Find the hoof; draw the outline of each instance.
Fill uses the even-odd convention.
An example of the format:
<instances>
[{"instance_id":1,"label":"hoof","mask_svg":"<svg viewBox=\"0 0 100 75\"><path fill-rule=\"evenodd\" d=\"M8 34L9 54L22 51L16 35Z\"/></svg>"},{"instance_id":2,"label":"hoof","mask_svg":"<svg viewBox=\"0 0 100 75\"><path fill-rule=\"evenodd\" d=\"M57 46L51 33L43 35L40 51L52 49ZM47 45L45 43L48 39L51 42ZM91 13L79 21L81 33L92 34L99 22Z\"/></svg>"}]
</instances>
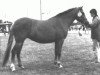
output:
<instances>
[{"instance_id":1,"label":"hoof","mask_svg":"<svg viewBox=\"0 0 100 75\"><path fill-rule=\"evenodd\" d=\"M15 71L16 69L15 70L15 66L16 65L12 64L10 66L11 71Z\"/></svg>"},{"instance_id":2,"label":"hoof","mask_svg":"<svg viewBox=\"0 0 100 75\"><path fill-rule=\"evenodd\" d=\"M16 71L16 69L12 69L11 68L12 72Z\"/></svg>"},{"instance_id":3,"label":"hoof","mask_svg":"<svg viewBox=\"0 0 100 75\"><path fill-rule=\"evenodd\" d=\"M63 68L63 65L62 67L61 63L56 64L58 65L58 68Z\"/></svg>"},{"instance_id":4,"label":"hoof","mask_svg":"<svg viewBox=\"0 0 100 75\"><path fill-rule=\"evenodd\" d=\"M63 67L60 62L55 62L53 63L57 66L56 67L60 68L64 68Z\"/></svg>"},{"instance_id":5,"label":"hoof","mask_svg":"<svg viewBox=\"0 0 100 75\"><path fill-rule=\"evenodd\" d=\"M17 66L21 68L24 69L24 66L20 65Z\"/></svg>"},{"instance_id":6,"label":"hoof","mask_svg":"<svg viewBox=\"0 0 100 75\"><path fill-rule=\"evenodd\" d=\"M26 68L24 66L20 66L21 70L22 69Z\"/></svg>"},{"instance_id":7,"label":"hoof","mask_svg":"<svg viewBox=\"0 0 100 75\"><path fill-rule=\"evenodd\" d=\"M63 67L60 63L59 68L63 68Z\"/></svg>"}]
</instances>

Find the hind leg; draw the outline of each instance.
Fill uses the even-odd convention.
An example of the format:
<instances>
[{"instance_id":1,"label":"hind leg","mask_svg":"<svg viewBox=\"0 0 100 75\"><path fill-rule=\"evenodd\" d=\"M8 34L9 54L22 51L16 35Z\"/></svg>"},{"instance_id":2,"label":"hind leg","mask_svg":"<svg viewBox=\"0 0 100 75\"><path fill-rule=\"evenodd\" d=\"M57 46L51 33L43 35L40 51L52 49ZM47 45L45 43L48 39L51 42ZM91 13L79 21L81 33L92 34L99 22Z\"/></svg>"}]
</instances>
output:
<instances>
[{"instance_id":1,"label":"hind leg","mask_svg":"<svg viewBox=\"0 0 100 75\"><path fill-rule=\"evenodd\" d=\"M15 69L15 64L14 66L15 60L15 55L17 54L18 61L18 65L23 65L21 63L20 56L20 52L22 48L23 42L21 41L17 41L15 44L15 45L12 50L11 62L11 66L10 67L13 72Z\"/></svg>"},{"instance_id":2,"label":"hind leg","mask_svg":"<svg viewBox=\"0 0 100 75\"><path fill-rule=\"evenodd\" d=\"M10 67L12 71L15 71L15 64L14 66L15 60L15 56L16 52L17 44L15 44L12 50L11 63Z\"/></svg>"},{"instance_id":3,"label":"hind leg","mask_svg":"<svg viewBox=\"0 0 100 75\"><path fill-rule=\"evenodd\" d=\"M18 65L19 67L24 68L21 62L20 55L23 44L23 42L18 43L19 45L19 50L18 48L17 53Z\"/></svg>"}]
</instances>

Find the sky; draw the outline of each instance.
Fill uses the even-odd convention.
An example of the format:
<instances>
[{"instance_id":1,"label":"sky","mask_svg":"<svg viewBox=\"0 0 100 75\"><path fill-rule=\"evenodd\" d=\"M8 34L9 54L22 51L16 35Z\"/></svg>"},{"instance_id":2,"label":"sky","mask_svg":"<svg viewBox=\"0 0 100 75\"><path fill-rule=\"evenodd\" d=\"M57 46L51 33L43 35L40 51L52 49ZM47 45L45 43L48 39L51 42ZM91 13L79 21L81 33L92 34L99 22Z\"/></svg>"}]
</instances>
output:
<instances>
[{"instance_id":1,"label":"sky","mask_svg":"<svg viewBox=\"0 0 100 75\"><path fill-rule=\"evenodd\" d=\"M40 19L40 0L0 0L0 20L1 18L4 22L6 20L14 22L16 20L23 17L27 17L35 19L39 19L38 20ZM99 4L100 6L100 1L98 0L41 0L42 17L43 20L45 20L53 16L54 16L59 13L74 7L78 7L83 6L83 9L85 13L88 20L91 21L91 17L89 11L93 8L97 9L98 13L99 16L100 14L100 9Z\"/></svg>"}]
</instances>

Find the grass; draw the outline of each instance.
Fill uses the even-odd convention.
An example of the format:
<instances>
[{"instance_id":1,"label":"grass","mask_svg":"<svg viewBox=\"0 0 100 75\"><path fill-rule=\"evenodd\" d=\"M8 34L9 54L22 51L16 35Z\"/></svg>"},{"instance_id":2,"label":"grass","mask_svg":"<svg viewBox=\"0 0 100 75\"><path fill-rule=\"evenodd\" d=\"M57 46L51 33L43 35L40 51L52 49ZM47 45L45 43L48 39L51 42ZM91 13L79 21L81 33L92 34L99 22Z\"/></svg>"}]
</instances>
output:
<instances>
[{"instance_id":1,"label":"grass","mask_svg":"<svg viewBox=\"0 0 100 75\"><path fill-rule=\"evenodd\" d=\"M4 37L6 36L1 36L0 43L0 49L1 47L0 52L0 75L99 75L100 73L100 64L97 64L90 61L94 58L92 57L94 57L92 49L92 42L90 38L90 34L84 34L83 32L83 36L80 36L76 33L69 33L67 38L66 38L64 43L63 46L62 51L62 55L61 60L64 67L62 69L58 69L58 68L54 66L53 61L54 63L54 43L46 44L40 44L32 41L28 39L26 40L22 49L21 56L22 62L25 68L26 69L21 69L16 66L17 70L18 71L13 72L12 73L10 69L9 68L9 67L2 68L1 64L2 62L3 57L6 47L8 36ZM9 65L10 61L10 59L8 63ZM17 62L16 63L17 65Z\"/></svg>"}]
</instances>

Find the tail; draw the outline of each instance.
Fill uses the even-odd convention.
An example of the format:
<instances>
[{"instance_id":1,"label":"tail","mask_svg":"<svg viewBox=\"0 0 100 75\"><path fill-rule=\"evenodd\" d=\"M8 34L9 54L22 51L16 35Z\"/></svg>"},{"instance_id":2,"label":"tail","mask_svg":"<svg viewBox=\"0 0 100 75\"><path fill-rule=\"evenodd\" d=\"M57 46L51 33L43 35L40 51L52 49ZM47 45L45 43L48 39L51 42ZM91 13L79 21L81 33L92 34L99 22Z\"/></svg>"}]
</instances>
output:
<instances>
[{"instance_id":1,"label":"tail","mask_svg":"<svg viewBox=\"0 0 100 75\"><path fill-rule=\"evenodd\" d=\"M13 42L13 32L11 30L9 37L7 47L5 52L5 56L4 57L2 66L5 66L9 58L10 53L12 44Z\"/></svg>"}]
</instances>

